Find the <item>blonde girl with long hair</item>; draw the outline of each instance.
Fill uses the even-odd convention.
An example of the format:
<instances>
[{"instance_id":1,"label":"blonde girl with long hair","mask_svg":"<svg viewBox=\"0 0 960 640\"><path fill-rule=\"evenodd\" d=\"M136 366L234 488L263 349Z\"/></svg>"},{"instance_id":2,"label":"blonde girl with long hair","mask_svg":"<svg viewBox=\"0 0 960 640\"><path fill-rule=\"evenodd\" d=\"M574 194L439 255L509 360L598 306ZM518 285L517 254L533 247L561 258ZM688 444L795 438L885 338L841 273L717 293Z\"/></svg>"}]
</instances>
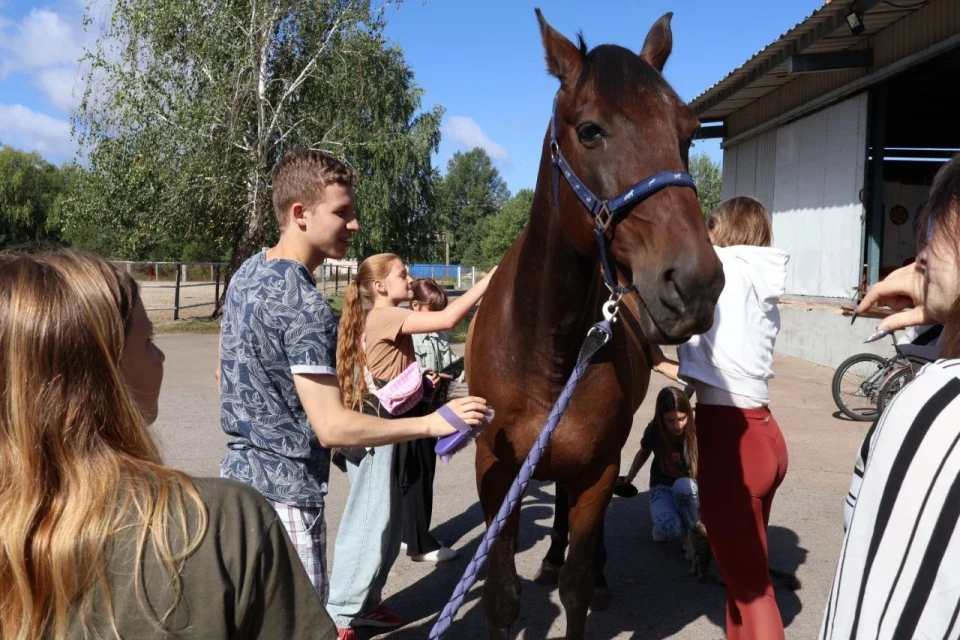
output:
<instances>
[{"instance_id":1,"label":"blonde girl with long hair","mask_svg":"<svg viewBox=\"0 0 960 640\"><path fill-rule=\"evenodd\" d=\"M337 635L273 510L254 490L227 480L194 478L164 465L149 425L156 417L165 356L152 340L152 328L133 279L100 258L60 252L52 255L0 255L0 514L0 637L9 640L188 636L200 638L311 637L333 638Z\"/></svg>"},{"instance_id":2,"label":"blonde girl with long hair","mask_svg":"<svg viewBox=\"0 0 960 640\"><path fill-rule=\"evenodd\" d=\"M403 261L395 254L379 254L367 258L359 265L357 278L348 286L338 332L337 374L345 407L387 418L418 415L417 400L425 384L415 358L412 334L451 330L481 300L493 271L443 310L434 312L417 312L399 305L412 300L413 282ZM395 444L368 449L348 449L345 464L352 485L337 536L328 610L340 630L363 626L392 627L402 624L402 619L381 604L381 593L390 570L399 553L402 534L401 498L395 475ZM409 398L387 397L384 393L399 382L404 382L400 394L408 394Z\"/></svg>"}]
</instances>

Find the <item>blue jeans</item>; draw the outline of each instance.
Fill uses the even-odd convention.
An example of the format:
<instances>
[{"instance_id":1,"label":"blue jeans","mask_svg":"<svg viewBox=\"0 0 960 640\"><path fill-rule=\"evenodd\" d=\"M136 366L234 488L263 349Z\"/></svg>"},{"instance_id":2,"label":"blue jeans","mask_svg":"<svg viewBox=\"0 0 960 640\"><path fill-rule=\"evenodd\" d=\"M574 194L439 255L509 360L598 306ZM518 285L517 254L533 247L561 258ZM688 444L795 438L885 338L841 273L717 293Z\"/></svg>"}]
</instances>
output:
<instances>
[{"instance_id":1,"label":"blue jeans","mask_svg":"<svg viewBox=\"0 0 960 640\"><path fill-rule=\"evenodd\" d=\"M650 504L651 518L653 522L653 540L660 542L675 539L681 537L694 526L699 519L699 511L698 490L696 481L689 478L678 478L671 487L663 485L654 485L650 490Z\"/></svg>"},{"instance_id":2,"label":"blue jeans","mask_svg":"<svg viewBox=\"0 0 960 640\"><path fill-rule=\"evenodd\" d=\"M336 539L327 610L339 628L349 627L354 617L374 609L382 601L382 591L390 571L399 554L403 523L400 496L393 468L393 445L379 446L364 457L358 465L346 462L351 487Z\"/></svg>"}]
</instances>

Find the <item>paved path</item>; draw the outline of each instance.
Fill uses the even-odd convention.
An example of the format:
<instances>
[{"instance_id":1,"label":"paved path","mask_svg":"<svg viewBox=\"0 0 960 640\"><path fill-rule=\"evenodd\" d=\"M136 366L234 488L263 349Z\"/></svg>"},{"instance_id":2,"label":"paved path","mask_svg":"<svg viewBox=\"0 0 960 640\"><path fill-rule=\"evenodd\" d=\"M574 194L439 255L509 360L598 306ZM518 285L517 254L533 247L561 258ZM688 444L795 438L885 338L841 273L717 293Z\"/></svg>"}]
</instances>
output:
<instances>
[{"instance_id":1,"label":"paved path","mask_svg":"<svg viewBox=\"0 0 960 640\"><path fill-rule=\"evenodd\" d=\"M802 591L777 593L790 639L815 638L842 539L842 502L849 483L854 454L868 426L838 418L829 392L831 370L782 357L776 363L777 378L772 383L772 404L787 439L791 466L773 507L770 532L772 565L796 573L803 583ZM679 546L659 545L651 541L645 468L638 477L639 497L628 500L615 497L607 515L607 539L610 556L607 575L613 593L610 610L589 616L588 637L603 640L626 638L722 638L724 588L690 579ZM436 537L462 552L460 559L438 566L413 563L401 556L386 587L387 604L410 620L408 626L389 635L397 639L425 639L435 614L442 608L482 535L482 515L476 497L471 455L465 452L438 470L434 520ZM161 335L156 339L168 356L157 430L169 463L196 475L216 475L226 440L219 428L217 390L212 374L216 361L216 335ZM563 637L564 623L558 593L530 582L548 545L547 537L552 519L552 486L534 484L524 503L518 568L523 590L522 613L515 627L520 638L533 639ZM485 637L479 586L473 589L450 636L461 640ZM331 559L337 527L349 486L345 476L333 468L327 514ZM638 448L640 435L651 416L653 400L664 382L655 374L646 401L637 414L633 433L623 453L624 469Z\"/></svg>"}]
</instances>

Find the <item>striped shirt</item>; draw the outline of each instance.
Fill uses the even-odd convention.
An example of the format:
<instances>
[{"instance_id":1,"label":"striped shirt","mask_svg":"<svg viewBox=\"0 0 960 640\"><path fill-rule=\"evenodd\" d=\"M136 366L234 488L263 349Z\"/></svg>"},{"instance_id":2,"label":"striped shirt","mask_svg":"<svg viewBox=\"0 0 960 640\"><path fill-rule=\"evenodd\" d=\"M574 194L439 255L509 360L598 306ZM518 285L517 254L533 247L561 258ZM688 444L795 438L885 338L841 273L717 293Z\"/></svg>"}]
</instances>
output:
<instances>
[{"instance_id":1,"label":"striped shirt","mask_svg":"<svg viewBox=\"0 0 960 640\"><path fill-rule=\"evenodd\" d=\"M897 342L898 349L910 361L914 374L931 362L935 361L940 357L943 325L929 325L907 328ZM848 528L862 480L865 464L869 454L869 450L876 425L876 421L864 438L855 463L854 474L851 481L851 487L846 498L844 508L844 531Z\"/></svg>"},{"instance_id":2,"label":"striped shirt","mask_svg":"<svg viewBox=\"0 0 960 640\"><path fill-rule=\"evenodd\" d=\"M939 360L924 367L913 381L892 402L867 438L861 483L856 493L851 491L854 508L848 526L820 634L820 639L933 638L960 638L960 529L960 426L960 360Z\"/></svg>"}]
</instances>

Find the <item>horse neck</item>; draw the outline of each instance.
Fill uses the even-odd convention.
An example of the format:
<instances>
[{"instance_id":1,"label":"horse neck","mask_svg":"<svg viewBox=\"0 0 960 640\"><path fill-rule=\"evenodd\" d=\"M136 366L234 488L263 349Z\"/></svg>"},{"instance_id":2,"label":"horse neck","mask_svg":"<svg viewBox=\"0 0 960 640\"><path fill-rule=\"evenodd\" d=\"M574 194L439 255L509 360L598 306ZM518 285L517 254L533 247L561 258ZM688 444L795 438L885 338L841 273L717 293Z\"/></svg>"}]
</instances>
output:
<instances>
[{"instance_id":1,"label":"horse neck","mask_svg":"<svg viewBox=\"0 0 960 640\"><path fill-rule=\"evenodd\" d=\"M545 146L528 225L518 254L513 303L514 309L529 321L538 336L552 336L552 349L560 355L573 349L577 350L590 325L598 320L597 309L604 291L597 257L585 256L577 252L564 235L560 226L553 198L553 173L548 151ZM566 206L579 206L579 202L568 202ZM530 304L531 299L538 302L534 305ZM576 213L587 215L585 210Z\"/></svg>"}]
</instances>

